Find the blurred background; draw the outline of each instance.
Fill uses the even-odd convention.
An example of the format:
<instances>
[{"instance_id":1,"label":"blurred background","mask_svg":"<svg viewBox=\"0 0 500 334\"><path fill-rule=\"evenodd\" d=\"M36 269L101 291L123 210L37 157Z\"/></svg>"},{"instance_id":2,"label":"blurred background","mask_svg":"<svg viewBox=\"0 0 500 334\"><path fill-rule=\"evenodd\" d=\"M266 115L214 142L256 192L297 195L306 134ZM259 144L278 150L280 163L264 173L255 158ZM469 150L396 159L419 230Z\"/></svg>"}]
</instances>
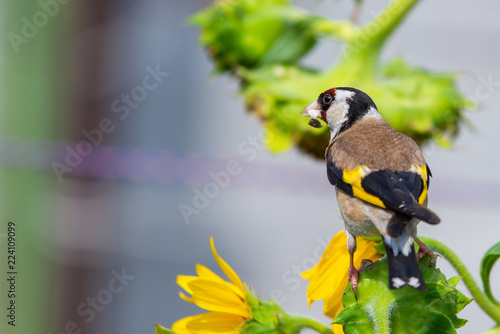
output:
<instances>
[{"instance_id":1,"label":"blurred background","mask_svg":"<svg viewBox=\"0 0 500 334\"><path fill-rule=\"evenodd\" d=\"M17 316L15 329L8 325L2 312L1 333L153 333L155 321L168 327L179 319L202 311L178 298L177 274L195 274L195 263L201 263L220 273L208 247L211 235L220 254L264 299L275 298L288 312L306 314L328 323L319 301L309 311L305 293L307 284L298 274L316 264L329 240L343 226L331 186L326 179L325 164L293 150L281 155L271 155L262 145L260 123L245 112L236 82L227 76L211 77L212 65L204 50L197 44L198 30L186 22L188 17L212 2L207 0L199 1L166 0L3 1L1 6L2 24L0 111L0 250L0 272L6 273L6 222L15 221L17 234ZM460 71L459 85L463 94L479 102L479 108L468 116L473 129L464 128L450 151L429 144L424 150L434 176L430 191L430 206L443 220L439 226L420 225L419 234L442 240L458 254L479 282L479 263L484 252L500 239L500 134L498 130L500 98L499 3L491 0L469 1L421 1L386 45L382 59L402 55L412 64L436 71ZM332 18L347 18L353 6L350 1L296 0L297 5ZM473 302L458 315L470 321L459 333L478 333L493 327L493 322ZM229 161L236 160L242 170L222 186L212 187L205 202L198 196L213 180L211 174L225 171ZM342 50L335 42L323 42L307 57L306 64L329 63ZM368 20L388 2L372 0L365 4L361 20ZM1 277L1 310L8 306L6 278ZM438 259L438 265L448 277L457 275L444 259ZM199 207L188 216L182 214L182 206L193 206L196 200ZM500 282L499 266L493 269L491 282ZM495 284L492 293L500 297L500 284ZM464 285L458 288L470 297Z\"/></svg>"}]
</instances>

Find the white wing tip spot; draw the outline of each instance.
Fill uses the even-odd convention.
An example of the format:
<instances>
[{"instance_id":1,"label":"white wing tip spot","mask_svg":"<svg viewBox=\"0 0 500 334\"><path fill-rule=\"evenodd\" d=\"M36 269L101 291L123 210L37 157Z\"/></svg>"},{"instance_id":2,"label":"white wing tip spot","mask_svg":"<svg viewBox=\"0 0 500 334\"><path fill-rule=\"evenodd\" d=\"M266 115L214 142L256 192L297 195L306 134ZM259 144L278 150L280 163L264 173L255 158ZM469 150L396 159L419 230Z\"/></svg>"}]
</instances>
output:
<instances>
[{"instance_id":1,"label":"white wing tip spot","mask_svg":"<svg viewBox=\"0 0 500 334\"><path fill-rule=\"evenodd\" d=\"M401 279L402 278L397 277L393 277L392 280L392 282L395 288L398 289L407 284L406 283L406 282Z\"/></svg>"},{"instance_id":2,"label":"white wing tip spot","mask_svg":"<svg viewBox=\"0 0 500 334\"><path fill-rule=\"evenodd\" d=\"M411 277L409 280L408 285L414 288L418 288L421 284L419 278L415 277Z\"/></svg>"}]
</instances>

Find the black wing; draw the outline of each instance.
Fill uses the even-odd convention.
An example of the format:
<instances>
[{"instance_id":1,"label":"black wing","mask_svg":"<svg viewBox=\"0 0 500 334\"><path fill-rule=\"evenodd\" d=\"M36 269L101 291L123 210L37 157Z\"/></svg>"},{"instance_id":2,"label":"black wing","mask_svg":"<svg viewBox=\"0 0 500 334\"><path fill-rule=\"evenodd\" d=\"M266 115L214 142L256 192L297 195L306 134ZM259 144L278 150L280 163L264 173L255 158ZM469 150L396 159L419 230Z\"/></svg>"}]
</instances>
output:
<instances>
[{"instance_id":1,"label":"black wing","mask_svg":"<svg viewBox=\"0 0 500 334\"><path fill-rule=\"evenodd\" d=\"M412 216L432 224L437 224L440 220L433 212L422 205L425 200L427 192L427 166L409 171L394 172L389 170L383 170L371 171L363 165L354 170L339 169L332 160L327 161L327 173L330 183L347 193L371 204L397 212L407 216ZM425 169L425 173L419 174L423 169Z\"/></svg>"}]
</instances>

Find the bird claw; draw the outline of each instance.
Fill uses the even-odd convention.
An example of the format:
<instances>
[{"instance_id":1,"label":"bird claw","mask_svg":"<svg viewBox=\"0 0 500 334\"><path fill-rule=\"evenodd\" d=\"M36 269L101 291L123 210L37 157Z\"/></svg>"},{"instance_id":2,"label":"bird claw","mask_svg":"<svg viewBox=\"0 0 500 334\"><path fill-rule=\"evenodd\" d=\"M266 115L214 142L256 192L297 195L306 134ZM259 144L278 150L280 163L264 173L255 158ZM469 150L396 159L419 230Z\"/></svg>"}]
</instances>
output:
<instances>
[{"instance_id":1,"label":"bird claw","mask_svg":"<svg viewBox=\"0 0 500 334\"><path fill-rule=\"evenodd\" d=\"M425 255L427 254L429 256L430 260L430 264L431 266L435 266L436 260L436 256L432 250L421 241L417 238L415 239L419 247L419 249L416 255L418 261Z\"/></svg>"},{"instance_id":2,"label":"bird claw","mask_svg":"<svg viewBox=\"0 0 500 334\"><path fill-rule=\"evenodd\" d=\"M349 267L348 272L348 281L351 282L351 287L353 291L356 301L357 299L357 284L359 276L359 272L356 268L352 266L353 267Z\"/></svg>"},{"instance_id":3,"label":"bird claw","mask_svg":"<svg viewBox=\"0 0 500 334\"><path fill-rule=\"evenodd\" d=\"M373 264L374 262L372 260L368 259L364 259L361 261L361 265L358 269L359 274L365 267L366 267L367 263Z\"/></svg>"},{"instance_id":4,"label":"bird claw","mask_svg":"<svg viewBox=\"0 0 500 334\"><path fill-rule=\"evenodd\" d=\"M356 300L358 300L357 297L357 291L358 285L357 285L360 273L366 267L367 263L373 264L373 261L369 259L363 259L359 268L357 269L353 266L349 267L348 274L348 281L351 282L351 287L353 291Z\"/></svg>"}]
</instances>

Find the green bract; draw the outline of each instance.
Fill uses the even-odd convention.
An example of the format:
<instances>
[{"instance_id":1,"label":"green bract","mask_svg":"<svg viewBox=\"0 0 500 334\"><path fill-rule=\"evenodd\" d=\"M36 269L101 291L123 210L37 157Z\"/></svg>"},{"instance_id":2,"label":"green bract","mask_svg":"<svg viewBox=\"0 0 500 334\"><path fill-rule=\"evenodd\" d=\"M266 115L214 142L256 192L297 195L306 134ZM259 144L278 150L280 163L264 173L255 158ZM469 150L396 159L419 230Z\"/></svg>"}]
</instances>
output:
<instances>
[{"instance_id":1,"label":"green bract","mask_svg":"<svg viewBox=\"0 0 500 334\"><path fill-rule=\"evenodd\" d=\"M272 152L279 152L295 146L322 159L329 135L327 128L315 129L307 125L307 120L299 117L299 112L323 91L332 87L351 86L364 91L373 98L385 119L396 129L411 136L419 143L432 139L443 145L448 145L455 134L463 117L463 112L468 103L455 86L455 74L435 73L409 65L402 59L395 59L383 65L378 60L384 43L418 0L395 0L372 21L360 27L346 21L335 21L303 11L287 0L226 0L216 2L211 6L192 17L192 22L201 28L200 42L215 62L218 71L227 71L241 79L240 93L244 96L248 110L262 121L268 135L267 145ZM306 68L300 63L303 57L309 53L317 41L325 38L334 39L343 43L343 51L321 69Z\"/></svg>"},{"instance_id":2,"label":"green bract","mask_svg":"<svg viewBox=\"0 0 500 334\"><path fill-rule=\"evenodd\" d=\"M207 47L209 53L215 61L219 70L236 70L240 67L247 68L254 68L272 64L285 64L294 63L302 57L315 43L314 31L312 25L314 19L304 12L290 5L288 0L242 0L226 0L224 1L217 1L210 7L194 16L191 21L202 28L200 43ZM295 38L300 35L299 39Z\"/></svg>"},{"instance_id":3,"label":"green bract","mask_svg":"<svg viewBox=\"0 0 500 334\"><path fill-rule=\"evenodd\" d=\"M365 269L360 276L357 293L358 299L357 302L349 285L343 298L344 308L333 321L333 323L342 324L345 334L360 333L366 334L371 333L383 334L388 333L417 333L421 334L456 333L455 329L463 326L467 321L455 315L473 300L466 297L454 287L459 283L460 277L454 277L447 280L440 270L429 265L429 259L426 255L420 262L419 266L428 289L423 292L406 287L399 290L389 290L388 285L388 266L386 257Z\"/></svg>"},{"instance_id":4,"label":"green bract","mask_svg":"<svg viewBox=\"0 0 500 334\"><path fill-rule=\"evenodd\" d=\"M155 327L155 333L158 334L176 334L175 332L164 327L157 323Z\"/></svg>"},{"instance_id":5,"label":"green bract","mask_svg":"<svg viewBox=\"0 0 500 334\"><path fill-rule=\"evenodd\" d=\"M252 314L252 319L246 321L243 326L239 331L244 334L299 334L303 328L310 328L321 334L330 334L332 333L330 328L326 327L315 321L306 317L289 315L273 300L261 300L255 296L253 292L249 292L247 295L247 301Z\"/></svg>"},{"instance_id":6,"label":"green bract","mask_svg":"<svg viewBox=\"0 0 500 334\"><path fill-rule=\"evenodd\" d=\"M250 307L252 315L252 319L246 321L241 331L244 334L277 334L275 333L292 334L299 333L304 326L300 321L296 321L294 317L289 315L273 300L261 300L255 297L253 293L248 293L247 295L248 303Z\"/></svg>"},{"instance_id":7,"label":"green bract","mask_svg":"<svg viewBox=\"0 0 500 334\"><path fill-rule=\"evenodd\" d=\"M252 315L252 319L246 322L241 332L247 334L254 333L265 334L278 333L279 321L278 314L286 314L277 303L271 300L262 301L255 297L252 292L247 294L248 302Z\"/></svg>"}]
</instances>

